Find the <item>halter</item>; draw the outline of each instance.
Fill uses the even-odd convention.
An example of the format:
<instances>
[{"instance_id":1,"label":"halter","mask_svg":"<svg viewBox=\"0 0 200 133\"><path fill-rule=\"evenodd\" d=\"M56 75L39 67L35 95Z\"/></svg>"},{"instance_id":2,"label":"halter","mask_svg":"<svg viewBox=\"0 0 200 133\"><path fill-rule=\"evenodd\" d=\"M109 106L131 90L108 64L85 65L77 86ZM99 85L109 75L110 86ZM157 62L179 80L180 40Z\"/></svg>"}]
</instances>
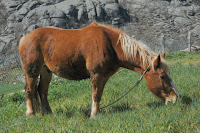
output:
<instances>
[{"instance_id":1,"label":"halter","mask_svg":"<svg viewBox=\"0 0 200 133\"><path fill-rule=\"evenodd\" d=\"M113 102L105 106L100 108L101 109L108 107L112 105L120 100L124 97L131 91L136 87L137 87L143 78L143 77L146 73L146 72L150 70L150 66L148 66L144 72L142 74L140 78L131 89L130 88L128 92L127 92L119 98Z\"/></svg>"}]
</instances>

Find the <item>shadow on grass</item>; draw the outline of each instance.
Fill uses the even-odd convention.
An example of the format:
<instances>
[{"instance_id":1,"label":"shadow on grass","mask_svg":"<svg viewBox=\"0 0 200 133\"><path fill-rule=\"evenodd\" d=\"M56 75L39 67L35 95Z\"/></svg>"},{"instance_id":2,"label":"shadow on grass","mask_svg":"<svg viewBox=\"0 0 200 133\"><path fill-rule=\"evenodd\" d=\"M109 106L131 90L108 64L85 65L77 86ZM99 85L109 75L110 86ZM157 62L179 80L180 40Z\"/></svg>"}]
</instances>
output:
<instances>
[{"instance_id":1,"label":"shadow on grass","mask_svg":"<svg viewBox=\"0 0 200 133\"><path fill-rule=\"evenodd\" d=\"M181 96L180 95L181 103L185 106L191 105L193 101L190 97L186 96Z\"/></svg>"},{"instance_id":2,"label":"shadow on grass","mask_svg":"<svg viewBox=\"0 0 200 133\"><path fill-rule=\"evenodd\" d=\"M59 114L64 114L69 118L73 116L75 114L71 111L67 111L60 108L58 109L56 109L54 113Z\"/></svg>"},{"instance_id":3,"label":"shadow on grass","mask_svg":"<svg viewBox=\"0 0 200 133\"><path fill-rule=\"evenodd\" d=\"M190 97L186 96L180 96L180 97L179 101L180 99L183 106L187 106L191 105L192 101L192 99ZM147 103L147 106L151 108L158 108L165 105L164 102L160 101L153 101L155 102L151 102Z\"/></svg>"},{"instance_id":4,"label":"shadow on grass","mask_svg":"<svg viewBox=\"0 0 200 133\"><path fill-rule=\"evenodd\" d=\"M127 111L134 110L134 107L130 107L132 106L126 103L123 103L119 105L113 105L99 110L101 111L98 113L104 114L118 112L122 112ZM84 110L85 117L89 118L90 117L91 107L92 106L88 106L88 109L86 110Z\"/></svg>"},{"instance_id":5,"label":"shadow on grass","mask_svg":"<svg viewBox=\"0 0 200 133\"><path fill-rule=\"evenodd\" d=\"M155 102L151 102L147 103L147 106L151 108L158 108L164 105L165 104L161 101L153 101Z\"/></svg>"},{"instance_id":6,"label":"shadow on grass","mask_svg":"<svg viewBox=\"0 0 200 133\"><path fill-rule=\"evenodd\" d=\"M119 105L115 105L108 107L107 108L108 111L105 111L106 108L99 111L102 113L113 112L120 112L129 111L134 109L134 107L130 107L132 106L127 103L123 103Z\"/></svg>"}]
</instances>

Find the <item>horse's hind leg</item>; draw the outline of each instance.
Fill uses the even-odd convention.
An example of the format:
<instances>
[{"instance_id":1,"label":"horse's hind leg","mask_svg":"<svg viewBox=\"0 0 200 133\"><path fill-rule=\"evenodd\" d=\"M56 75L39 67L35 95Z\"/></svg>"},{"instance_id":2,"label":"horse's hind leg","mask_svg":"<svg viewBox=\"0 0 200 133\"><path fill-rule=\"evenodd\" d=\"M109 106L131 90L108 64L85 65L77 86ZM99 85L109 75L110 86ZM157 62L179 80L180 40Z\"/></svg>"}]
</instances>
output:
<instances>
[{"instance_id":1,"label":"horse's hind leg","mask_svg":"<svg viewBox=\"0 0 200 133\"><path fill-rule=\"evenodd\" d=\"M51 108L50 109L49 103L47 98L48 94L48 90L49 84L51 80L52 76L52 72L45 66L47 65L44 65L41 70L40 73L40 80L38 90L40 96L41 102L42 114L45 114L52 113Z\"/></svg>"},{"instance_id":2,"label":"horse's hind leg","mask_svg":"<svg viewBox=\"0 0 200 133\"><path fill-rule=\"evenodd\" d=\"M36 71L40 68L36 65L32 64L33 65L30 65L28 70L26 69L24 69L28 71L25 71L26 81L25 90L27 101L27 109L26 114L29 115L34 114L40 111L39 103L38 99L37 86L37 81L39 73L39 71Z\"/></svg>"}]
</instances>

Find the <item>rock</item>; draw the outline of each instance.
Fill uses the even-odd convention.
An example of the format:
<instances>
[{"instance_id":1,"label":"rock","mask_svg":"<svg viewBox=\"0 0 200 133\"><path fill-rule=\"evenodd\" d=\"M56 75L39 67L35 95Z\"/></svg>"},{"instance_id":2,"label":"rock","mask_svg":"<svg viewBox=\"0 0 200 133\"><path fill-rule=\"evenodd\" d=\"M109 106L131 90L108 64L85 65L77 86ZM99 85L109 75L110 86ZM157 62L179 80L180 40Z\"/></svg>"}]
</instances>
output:
<instances>
[{"instance_id":1,"label":"rock","mask_svg":"<svg viewBox=\"0 0 200 133\"><path fill-rule=\"evenodd\" d=\"M38 28L39 28L39 26L34 24L30 26L29 26L27 30L28 33Z\"/></svg>"},{"instance_id":2,"label":"rock","mask_svg":"<svg viewBox=\"0 0 200 133\"><path fill-rule=\"evenodd\" d=\"M0 54L3 53L7 52L4 50L7 49L9 43L10 45L12 41L15 40L15 36L11 35L7 35L5 36L0 36L0 43L1 41L0 50Z\"/></svg>"},{"instance_id":3,"label":"rock","mask_svg":"<svg viewBox=\"0 0 200 133\"><path fill-rule=\"evenodd\" d=\"M15 19L17 22L21 22L25 15L28 13L28 9L26 8L21 8L15 15Z\"/></svg>"},{"instance_id":4,"label":"rock","mask_svg":"<svg viewBox=\"0 0 200 133\"><path fill-rule=\"evenodd\" d=\"M196 25L193 30L191 30L192 35L196 37L200 37L200 23Z\"/></svg>"},{"instance_id":5,"label":"rock","mask_svg":"<svg viewBox=\"0 0 200 133\"><path fill-rule=\"evenodd\" d=\"M5 5L9 8L15 8L21 3L18 1L11 1L7 3L9 4Z\"/></svg>"},{"instance_id":6,"label":"rock","mask_svg":"<svg viewBox=\"0 0 200 133\"><path fill-rule=\"evenodd\" d=\"M0 53L2 53L3 49L5 47L6 43L1 43L1 45L0 45ZM2 40L0 40L1 42ZM1 39L1 38L0 38ZM1 55L1 54L0 55Z\"/></svg>"},{"instance_id":7,"label":"rock","mask_svg":"<svg viewBox=\"0 0 200 133\"><path fill-rule=\"evenodd\" d=\"M84 6L82 4L78 9L78 17L77 17L80 22L81 18L83 15L85 11L84 10Z\"/></svg>"},{"instance_id":8,"label":"rock","mask_svg":"<svg viewBox=\"0 0 200 133\"><path fill-rule=\"evenodd\" d=\"M184 26L185 25L186 26L191 24L192 23L188 18L180 17L176 17L174 20L174 24L178 26Z\"/></svg>"},{"instance_id":9,"label":"rock","mask_svg":"<svg viewBox=\"0 0 200 133\"><path fill-rule=\"evenodd\" d=\"M76 8L84 4L85 3L81 0L69 0L65 1L58 3L52 6L55 6L56 9L61 11L65 14L68 14L70 10L70 9L72 6Z\"/></svg>"},{"instance_id":10,"label":"rock","mask_svg":"<svg viewBox=\"0 0 200 133\"><path fill-rule=\"evenodd\" d=\"M111 4L106 4L105 6L105 10L108 16L112 18L120 17L119 16L119 12L120 14L119 9L119 5L117 3L113 3Z\"/></svg>"},{"instance_id":11,"label":"rock","mask_svg":"<svg viewBox=\"0 0 200 133\"><path fill-rule=\"evenodd\" d=\"M171 1L170 5L173 6L175 6L176 7L181 5L182 3L178 0L171 0Z\"/></svg>"},{"instance_id":12,"label":"rock","mask_svg":"<svg viewBox=\"0 0 200 133\"><path fill-rule=\"evenodd\" d=\"M193 52L196 51L200 51L200 46L194 45L196 46L192 45L191 48L192 53ZM179 51L189 52L189 48L185 48L187 49L185 49Z\"/></svg>"},{"instance_id":13,"label":"rock","mask_svg":"<svg viewBox=\"0 0 200 133\"><path fill-rule=\"evenodd\" d=\"M112 21L112 25L114 25L119 26L120 24L120 18L118 17L119 18L114 18Z\"/></svg>"},{"instance_id":14,"label":"rock","mask_svg":"<svg viewBox=\"0 0 200 133\"><path fill-rule=\"evenodd\" d=\"M86 0L86 4L87 8L88 18L91 19L96 18L96 16L95 7L92 1L90 0Z\"/></svg>"},{"instance_id":15,"label":"rock","mask_svg":"<svg viewBox=\"0 0 200 133\"><path fill-rule=\"evenodd\" d=\"M104 16L104 12L103 9L99 3L96 7L96 11L97 17L98 19L102 20Z\"/></svg>"},{"instance_id":16,"label":"rock","mask_svg":"<svg viewBox=\"0 0 200 133\"><path fill-rule=\"evenodd\" d=\"M28 5L28 9L31 10L32 10L40 5L41 4L37 1L31 1Z\"/></svg>"}]
</instances>

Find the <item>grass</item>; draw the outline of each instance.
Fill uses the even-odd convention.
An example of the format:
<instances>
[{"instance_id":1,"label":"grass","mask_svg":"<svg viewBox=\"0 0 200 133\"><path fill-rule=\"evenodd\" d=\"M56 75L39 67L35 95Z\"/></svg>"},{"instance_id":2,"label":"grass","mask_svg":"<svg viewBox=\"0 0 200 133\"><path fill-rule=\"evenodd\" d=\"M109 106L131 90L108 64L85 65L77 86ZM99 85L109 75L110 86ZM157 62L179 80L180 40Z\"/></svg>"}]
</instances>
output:
<instances>
[{"instance_id":1,"label":"grass","mask_svg":"<svg viewBox=\"0 0 200 133\"><path fill-rule=\"evenodd\" d=\"M23 89L24 88L24 84L22 80L23 76L23 72L21 68L22 67L18 67L10 69L9 70L6 66L6 68L1 68L0 71L0 95L3 94L7 94L12 92L16 92Z\"/></svg>"},{"instance_id":2,"label":"grass","mask_svg":"<svg viewBox=\"0 0 200 133\"><path fill-rule=\"evenodd\" d=\"M169 63L173 63L180 62L186 64L186 63L189 64L187 63L194 64L199 64L200 62L200 51L192 52L191 53L187 52L179 51L180 52L171 53L167 54L166 57L166 58Z\"/></svg>"},{"instance_id":3,"label":"grass","mask_svg":"<svg viewBox=\"0 0 200 133\"><path fill-rule=\"evenodd\" d=\"M172 77L180 94L180 98L174 105L170 103L166 106L147 89L146 82L143 80L140 85L120 101L110 107L101 110L96 119L89 119L89 112L91 97L91 93L90 80L74 81L58 79L52 81L49 90L49 98L50 105L53 111L53 115L47 115L43 116L39 114L28 117L25 116L26 106L26 99L24 93L20 92L8 96L2 95L0 97L0 132L60 132L111 132L109 133L118 132L143 132L147 133L174 132L200 132L200 87L200 82L199 78L200 70L200 64L194 57L190 57L191 55L187 53L174 53L172 55L167 53L166 58L170 63ZM119 97L127 91L138 80L140 75L131 71L124 69L120 69L108 82L105 87L104 93L101 102L101 106L106 105ZM195 63L190 63L185 60L187 59L192 59ZM194 56L199 57L200 53L192 53ZM179 56L182 54L186 57Z\"/></svg>"},{"instance_id":4,"label":"grass","mask_svg":"<svg viewBox=\"0 0 200 133\"><path fill-rule=\"evenodd\" d=\"M0 96L2 94L6 94L14 92L18 92L18 91L23 89L24 87L24 83L19 83L15 84L1 84L0 89Z\"/></svg>"}]
</instances>

